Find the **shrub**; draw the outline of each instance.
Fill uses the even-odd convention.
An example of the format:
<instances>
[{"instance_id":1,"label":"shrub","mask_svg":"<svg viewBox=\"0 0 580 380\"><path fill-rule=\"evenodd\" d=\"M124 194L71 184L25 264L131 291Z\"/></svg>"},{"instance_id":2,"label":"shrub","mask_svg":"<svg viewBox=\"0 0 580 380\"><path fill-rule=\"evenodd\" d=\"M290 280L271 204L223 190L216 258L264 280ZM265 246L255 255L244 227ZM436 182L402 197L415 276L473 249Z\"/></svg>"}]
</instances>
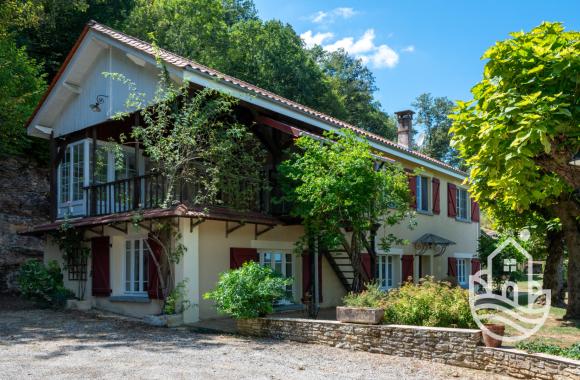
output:
<instances>
[{"instance_id":1,"label":"shrub","mask_svg":"<svg viewBox=\"0 0 580 380\"><path fill-rule=\"evenodd\" d=\"M292 280L283 278L274 273L271 268L262 266L254 262L247 262L240 268L221 273L216 289L211 292L204 294L204 298L214 300L216 304L218 311L223 314L227 314L237 319L244 319L260 317L272 312L274 302L284 298L285 294L285 287L290 284Z\"/></svg>"},{"instance_id":2,"label":"shrub","mask_svg":"<svg viewBox=\"0 0 580 380\"><path fill-rule=\"evenodd\" d=\"M34 260L29 260L21 266L18 277L18 282L22 296L33 301L42 306L50 306L61 307L65 304L67 299L74 298L74 293L64 287L63 278L60 267L56 261L49 261L46 267L41 262Z\"/></svg>"},{"instance_id":3,"label":"shrub","mask_svg":"<svg viewBox=\"0 0 580 380\"><path fill-rule=\"evenodd\" d=\"M389 292L383 306L385 310L385 323L424 326L470 328L476 326L470 311L468 291L444 282L437 282L429 275L426 279L422 279L419 284L407 283L400 288Z\"/></svg>"},{"instance_id":4,"label":"shrub","mask_svg":"<svg viewBox=\"0 0 580 380\"><path fill-rule=\"evenodd\" d=\"M364 307L379 308L383 307L387 297L387 293L381 289L379 284L375 282L366 285L366 289L360 293L356 293L352 292L348 294L344 297L342 301L345 306L354 307Z\"/></svg>"},{"instance_id":5,"label":"shrub","mask_svg":"<svg viewBox=\"0 0 580 380\"><path fill-rule=\"evenodd\" d=\"M541 340L530 341L520 342L515 346L519 349L521 349L531 353L542 353L565 357L573 359L580 360L580 343L575 343L570 346L566 347L562 347L552 344L546 342Z\"/></svg>"},{"instance_id":6,"label":"shrub","mask_svg":"<svg viewBox=\"0 0 580 380\"><path fill-rule=\"evenodd\" d=\"M164 314L178 314L190 307L190 300L186 299L185 288L187 281L186 280L179 282L166 298L165 303L163 310Z\"/></svg>"}]
</instances>

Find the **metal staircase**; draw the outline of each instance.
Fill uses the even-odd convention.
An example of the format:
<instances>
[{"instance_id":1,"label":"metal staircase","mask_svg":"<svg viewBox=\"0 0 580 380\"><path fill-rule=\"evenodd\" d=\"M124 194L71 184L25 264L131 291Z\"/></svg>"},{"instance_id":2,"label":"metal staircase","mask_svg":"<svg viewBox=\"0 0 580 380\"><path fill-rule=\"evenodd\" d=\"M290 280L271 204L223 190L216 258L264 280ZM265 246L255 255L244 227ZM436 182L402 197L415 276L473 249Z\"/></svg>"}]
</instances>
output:
<instances>
[{"instance_id":1,"label":"metal staircase","mask_svg":"<svg viewBox=\"0 0 580 380\"><path fill-rule=\"evenodd\" d=\"M352 263L346 251L340 250L334 250L330 251L326 251L325 255L330 265L333 269L340 281L346 291L349 292L351 291L354 277L354 273Z\"/></svg>"}]
</instances>

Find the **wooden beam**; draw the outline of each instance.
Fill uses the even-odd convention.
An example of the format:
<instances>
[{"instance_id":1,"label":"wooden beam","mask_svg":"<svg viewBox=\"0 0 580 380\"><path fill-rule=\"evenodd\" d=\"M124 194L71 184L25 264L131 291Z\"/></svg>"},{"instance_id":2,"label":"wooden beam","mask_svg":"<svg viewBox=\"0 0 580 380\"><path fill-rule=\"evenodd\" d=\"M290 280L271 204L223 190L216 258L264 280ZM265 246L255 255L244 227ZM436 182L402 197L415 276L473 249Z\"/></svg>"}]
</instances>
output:
<instances>
[{"instance_id":1,"label":"wooden beam","mask_svg":"<svg viewBox=\"0 0 580 380\"><path fill-rule=\"evenodd\" d=\"M87 228L87 231L91 232L97 235L102 236L104 235L104 225L101 225L100 227L100 231L92 227Z\"/></svg>"},{"instance_id":2,"label":"wooden beam","mask_svg":"<svg viewBox=\"0 0 580 380\"><path fill-rule=\"evenodd\" d=\"M128 233L128 223L126 222L122 223L118 223L118 224L124 225L124 228L119 227L116 225L117 223L113 223L108 226L110 227L126 234Z\"/></svg>"},{"instance_id":3,"label":"wooden beam","mask_svg":"<svg viewBox=\"0 0 580 380\"><path fill-rule=\"evenodd\" d=\"M57 173L56 150L56 142L54 136L54 132L51 132L50 137L50 219L52 223L56 220L57 212L57 189L56 185Z\"/></svg>"},{"instance_id":4,"label":"wooden beam","mask_svg":"<svg viewBox=\"0 0 580 380\"><path fill-rule=\"evenodd\" d=\"M244 223L240 222L234 222L237 223L237 224L230 228L229 225L230 221L226 221L226 231L225 235L227 239L228 235L232 233L236 230L244 226Z\"/></svg>"},{"instance_id":5,"label":"wooden beam","mask_svg":"<svg viewBox=\"0 0 580 380\"><path fill-rule=\"evenodd\" d=\"M204 218L197 218L197 219L194 223L194 218L190 218L190 232L193 232L193 229L199 225L205 222L207 220Z\"/></svg>"},{"instance_id":6,"label":"wooden beam","mask_svg":"<svg viewBox=\"0 0 580 380\"><path fill-rule=\"evenodd\" d=\"M258 237L263 234L273 229L277 225L266 225L265 229L259 230L258 226L260 225L256 224L255 225L255 239L257 240Z\"/></svg>"}]
</instances>

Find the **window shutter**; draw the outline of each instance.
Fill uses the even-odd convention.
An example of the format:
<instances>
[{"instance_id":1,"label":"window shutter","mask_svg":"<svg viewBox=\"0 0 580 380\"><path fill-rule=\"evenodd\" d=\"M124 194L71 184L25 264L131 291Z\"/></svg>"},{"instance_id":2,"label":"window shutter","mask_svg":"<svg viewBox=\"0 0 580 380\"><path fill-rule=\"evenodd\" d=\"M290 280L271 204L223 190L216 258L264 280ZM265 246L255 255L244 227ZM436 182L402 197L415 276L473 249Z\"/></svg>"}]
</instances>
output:
<instances>
[{"instance_id":1,"label":"window shutter","mask_svg":"<svg viewBox=\"0 0 580 380\"><path fill-rule=\"evenodd\" d=\"M402 282L407 282L409 278L409 277L413 278L414 270L413 266L414 260L414 256L412 255L403 255L401 261L402 259Z\"/></svg>"},{"instance_id":2,"label":"window shutter","mask_svg":"<svg viewBox=\"0 0 580 380\"><path fill-rule=\"evenodd\" d=\"M230 248L230 269L236 269L241 267L245 262L252 261L259 262L259 257L256 249L252 248Z\"/></svg>"},{"instance_id":3,"label":"window shutter","mask_svg":"<svg viewBox=\"0 0 580 380\"><path fill-rule=\"evenodd\" d=\"M368 278L372 281L375 277L375 272L371 266L371 255L368 253L362 253L361 256L361 263L363 268L366 273Z\"/></svg>"},{"instance_id":4,"label":"window shutter","mask_svg":"<svg viewBox=\"0 0 580 380\"><path fill-rule=\"evenodd\" d=\"M313 268L313 261L312 257L309 252L305 252L302 256L302 290L303 292L302 301L305 302L307 293L312 294L313 288L314 273ZM319 289L319 302L323 302L322 291L322 258L323 254L319 252L318 259L318 267Z\"/></svg>"},{"instance_id":5,"label":"window shutter","mask_svg":"<svg viewBox=\"0 0 580 380\"><path fill-rule=\"evenodd\" d=\"M449 183L448 184L447 201L448 217L450 217L455 218L457 214L456 206L457 204L457 200L456 185Z\"/></svg>"},{"instance_id":6,"label":"window shutter","mask_svg":"<svg viewBox=\"0 0 580 380\"><path fill-rule=\"evenodd\" d=\"M472 259L471 262L471 274L474 275L479 271L481 270L481 263L479 259Z\"/></svg>"},{"instance_id":7,"label":"window shutter","mask_svg":"<svg viewBox=\"0 0 580 380\"><path fill-rule=\"evenodd\" d=\"M457 259L452 257L449 257L448 260L448 276L453 277L457 277Z\"/></svg>"},{"instance_id":8,"label":"window shutter","mask_svg":"<svg viewBox=\"0 0 580 380\"><path fill-rule=\"evenodd\" d=\"M163 299L164 297L163 290L160 283L159 274L157 266L154 261L150 256L148 259L148 295L150 299ZM160 263L162 258L162 251L163 249L154 239L150 238L147 241L147 243L151 252L157 262Z\"/></svg>"},{"instance_id":9,"label":"window shutter","mask_svg":"<svg viewBox=\"0 0 580 380\"><path fill-rule=\"evenodd\" d=\"M109 237L105 236L103 237L96 237L91 240L92 272L92 296L108 297L111 293L110 282L110 256Z\"/></svg>"},{"instance_id":10,"label":"window shutter","mask_svg":"<svg viewBox=\"0 0 580 380\"><path fill-rule=\"evenodd\" d=\"M407 169L404 170L407 172L408 180L408 184L411 196L411 198L410 207L415 208L417 207L416 199L417 181L417 176L414 175L411 170Z\"/></svg>"},{"instance_id":11,"label":"window shutter","mask_svg":"<svg viewBox=\"0 0 580 380\"><path fill-rule=\"evenodd\" d=\"M437 178L433 178L432 181L432 190L433 206L432 210L433 214L440 214L440 180Z\"/></svg>"},{"instance_id":12,"label":"window shutter","mask_svg":"<svg viewBox=\"0 0 580 380\"><path fill-rule=\"evenodd\" d=\"M472 200L471 201L471 220L474 222L479 222L480 220L480 214L479 207L478 203Z\"/></svg>"}]
</instances>

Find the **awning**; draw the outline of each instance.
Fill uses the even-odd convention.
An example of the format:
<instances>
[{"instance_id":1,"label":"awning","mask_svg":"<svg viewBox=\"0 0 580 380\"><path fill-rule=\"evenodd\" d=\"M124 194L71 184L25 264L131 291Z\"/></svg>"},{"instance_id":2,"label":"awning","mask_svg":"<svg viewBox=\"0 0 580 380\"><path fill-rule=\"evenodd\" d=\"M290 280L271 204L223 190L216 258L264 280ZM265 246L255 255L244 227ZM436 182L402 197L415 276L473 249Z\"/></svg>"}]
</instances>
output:
<instances>
[{"instance_id":1,"label":"awning","mask_svg":"<svg viewBox=\"0 0 580 380\"><path fill-rule=\"evenodd\" d=\"M442 256L448 246L457 244L455 242L450 240L431 233L428 233L423 235L414 242L414 245L418 255L423 255L428 250L432 250L435 256Z\"/></svg>"}]
</instances>

